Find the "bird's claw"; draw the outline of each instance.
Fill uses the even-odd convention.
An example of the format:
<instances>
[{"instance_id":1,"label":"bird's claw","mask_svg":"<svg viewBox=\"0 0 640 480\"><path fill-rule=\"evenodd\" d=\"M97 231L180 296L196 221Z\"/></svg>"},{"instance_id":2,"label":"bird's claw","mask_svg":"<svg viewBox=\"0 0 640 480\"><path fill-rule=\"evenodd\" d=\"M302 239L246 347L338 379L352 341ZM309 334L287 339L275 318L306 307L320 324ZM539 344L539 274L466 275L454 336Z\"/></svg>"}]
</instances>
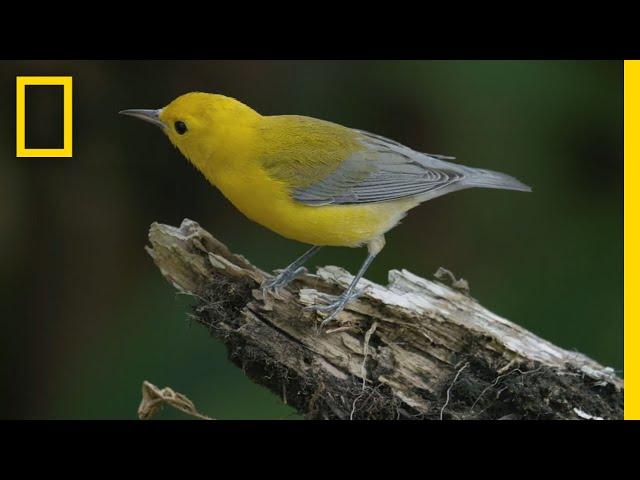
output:
<instances>
[{"instance_id":1,"label":"bird's claw","mask_svg":"<svg viewBox=\"0 0 640 480\"><path fill-rule=\"evenodd\" d=\"M360 290L348 294L344 294L338 297L335 301L325 305L313 305L305 307L305 310L314 310L312 311L327 313L327 316L322 321L319 328L321 330L328 324L335 319L338 314L343 311L347 303L351 300L361 296L364 290Z\"/></svg>"},{"instance_id":2,"label":"bird's claw","mask_svg":"<svg viewBox=\"0 0 640 480\"><path fill-rule=\"evenodd\" d=\"M280 289L288 285L292 281L307 272L306 267L299 267L292 271L288 270L284 270L277 275L264 281L261 286L263 296L268 293L277 294Z\"/></svg>"}]
</instances>

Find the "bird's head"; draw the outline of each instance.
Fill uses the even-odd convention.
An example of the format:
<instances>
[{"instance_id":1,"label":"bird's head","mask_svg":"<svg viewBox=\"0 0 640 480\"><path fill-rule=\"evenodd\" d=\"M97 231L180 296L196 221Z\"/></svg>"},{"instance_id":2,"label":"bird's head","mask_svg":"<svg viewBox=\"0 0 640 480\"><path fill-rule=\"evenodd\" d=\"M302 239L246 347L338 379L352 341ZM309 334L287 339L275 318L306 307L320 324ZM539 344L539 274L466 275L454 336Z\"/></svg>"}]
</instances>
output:
<instances>
[{"instance_id":1,"label":"bird's head","mask_svg":"<svg viewBox=\"0 0 640 480\"><path fill-rule=\"evenodd\" d=\"M138 118L160 127L175 146L201 170L215 160L215 156L222 156L224 150L233 149L236 142L246 141L252 127L261 116L254 110L235 99L222 95L197 92L193 92L182 95L163 108L155 110L146 110L138 109L122 111L118 113Z\"/></svg>"}]
</instances>

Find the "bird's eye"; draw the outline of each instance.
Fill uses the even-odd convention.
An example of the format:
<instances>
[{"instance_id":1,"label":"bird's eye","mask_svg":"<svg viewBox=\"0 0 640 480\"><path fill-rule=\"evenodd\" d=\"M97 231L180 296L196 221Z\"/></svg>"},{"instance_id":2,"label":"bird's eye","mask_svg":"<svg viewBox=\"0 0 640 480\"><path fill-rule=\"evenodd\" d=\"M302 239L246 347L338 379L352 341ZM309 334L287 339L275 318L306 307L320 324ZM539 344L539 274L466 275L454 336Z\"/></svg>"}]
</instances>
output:
<instances>
[{"instance_id":1,"label":"bird's eye","mask_svg":"<svg viewBox=\"0 0 640 480\"><path fill-rule=\"evenodd\" d=\"M174 127L176 131L179 135L183 135L187 130L187 127L185 123L181 121L177 121L174 123Z\"/></svg>"}]
</instances>

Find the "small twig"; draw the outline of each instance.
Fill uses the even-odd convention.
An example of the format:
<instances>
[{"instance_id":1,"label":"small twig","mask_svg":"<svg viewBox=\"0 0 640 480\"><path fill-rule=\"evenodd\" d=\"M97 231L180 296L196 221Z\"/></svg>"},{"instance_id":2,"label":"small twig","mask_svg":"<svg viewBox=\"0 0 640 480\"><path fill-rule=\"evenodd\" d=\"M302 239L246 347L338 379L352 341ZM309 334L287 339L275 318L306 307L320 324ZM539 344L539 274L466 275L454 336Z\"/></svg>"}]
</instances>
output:
<instances>
[{"instance_id":1,"label":"small twig","mask_svg":"<svg viewBox=\"0 0 640 480\"><path fill-rule=\"evenodd\" d=\"M140 420L149 420L166 404L186 414L202 420L215 420L198 412L192 401L186 396L167 387L161 389L148 381L144 381L142 385L142 399L138 409L138 416Z\"/></svg>"},{"instance_id":2,"label":"small twig","mask_svg":"<svg viewBox=\"0 0 640 480\"><path fill-rule=\"evenodd\" d=\"M331 329L327 329L325 333L328 334L338 333L338 332L354 330L356 329L356 326L352 325L347 325L349 326L342 326Z\"/></svg>"},{"instance_id":3,"label":"small twig","mask_svg":"<svg viewBox=\"0 0 640 480\"><path fill-rule=\"evenodd\" d=\"M364 392L366 385L366 379L367 375L366 366L366 362L369 350L369 344L371 337L375 331L378 325L378 321L374 321L371 327L366 333L364 338L363 359L361 368L362 384L362 389Z\"/></svg>"},{"instance_id":4,"label":"small twig","mask_svg":"<svg viewBox=\"0 0 640 480\"><path fill-rule=\"evenodd\" d=\"M446 395L446 400L440 411L440 420L443 420L443 417L444 411L448 404L450 400L450 393L454 385L462 371L469 366L469 363L467 362L458 370L452 382L447 390Z\"/></svg>"},{"instance_id":5,"label":"small twig","mask_svg":"<svg viewBox=\"0 0 640 480\"><path fill-rule=\"evenodd\" d=\"M468 282L462 278L456 279L455 275L450 271L440 266L433 276L438 280L443 281L449 280L451 287L460 291L466 295L469 295L470 289Z\"/></svg>"}]
</instances>

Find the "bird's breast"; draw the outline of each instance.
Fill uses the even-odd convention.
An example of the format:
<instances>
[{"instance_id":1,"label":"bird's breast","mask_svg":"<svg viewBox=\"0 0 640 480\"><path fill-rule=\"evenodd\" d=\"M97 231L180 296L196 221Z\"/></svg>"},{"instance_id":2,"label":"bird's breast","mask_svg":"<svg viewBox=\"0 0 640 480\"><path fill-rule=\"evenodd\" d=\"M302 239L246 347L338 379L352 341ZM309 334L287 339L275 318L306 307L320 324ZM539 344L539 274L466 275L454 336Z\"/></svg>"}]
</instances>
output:
<instances>
[{"instance_id":1,"label":"bird's breast","mask_svg":"<svg viewBox=\"0 0 640 480\"><path fill-rule=\"evenodd\" d=\"M248 218L287 238L314 245L339 246L356 246L367 242L393 228L413 204L401 201L360 205L339 205L309 206L293 200L286 185L271 178L259 168L237 172L226 172L218 175L214 182L229 201Z\"/></svg>"}]
</instances>

